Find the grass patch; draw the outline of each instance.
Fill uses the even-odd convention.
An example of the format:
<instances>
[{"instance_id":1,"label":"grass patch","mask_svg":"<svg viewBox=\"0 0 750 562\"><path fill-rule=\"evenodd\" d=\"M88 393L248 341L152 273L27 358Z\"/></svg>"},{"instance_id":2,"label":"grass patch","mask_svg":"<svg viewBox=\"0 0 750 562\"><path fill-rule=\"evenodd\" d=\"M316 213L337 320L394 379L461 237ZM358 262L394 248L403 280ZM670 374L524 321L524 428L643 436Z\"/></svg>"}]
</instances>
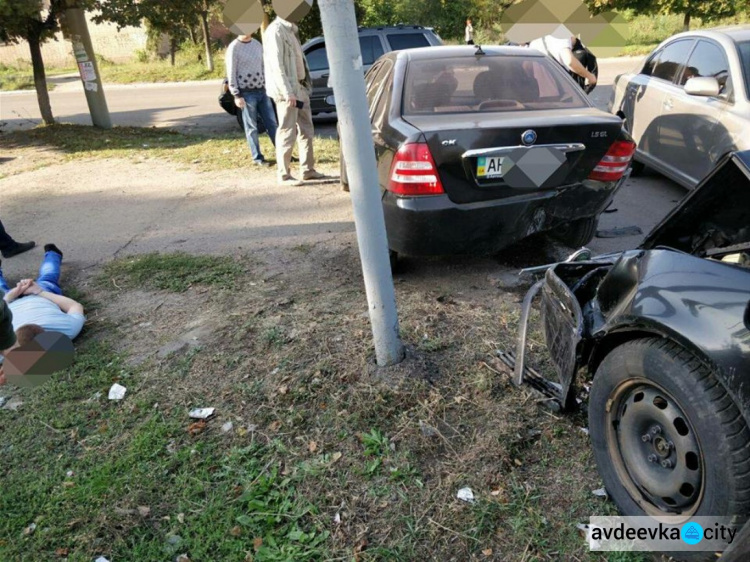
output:
<instances>
[{"instance_id":1,"label":"grass patch","mask_svg":"<svg viewBox=\"0 0 750 562\"><path fill-rule=\"evenodd\" d=\"M177 292L184 292L194 285L202 285L223 288L232 288L243 271L242 266L232 258L213 256L195 256L183 253L162 254L153 253L115 260L107 264L100 278L100 283L111 283L127 288L153 289Z\"/></svg>"},{"instance_id":2,"label":"grass patch","mask_svg":"<svg viewBox=\"0 0 750 562\"><path fill-rule=\"evenodd\" d=\"M0 91L31 90L35 88L31 64L20 63L17 65L10 65L0 64ZM44 70L48 78L53 76L75 72L75 68L72 67L68 68L50 68ZM47 88L50 91L54 89L55 85L48 81Z\"/></svg>"},{"instance_id":3,"label":"grass patch","mask_svg":"<svg viewBox=\"0 0 750 562\"><path fill-rule=\"evenodd\" d=\"M196 60L178 56L174 66L167 60L162 60L143 62L111 63L99 65L100 74L104 83L119 84L142 83L176 82L206 80L222 80L225 75L223 53L214 53L214 71L209 71L204 63ZM219 88L217 83L217 93Z\"/></svg>"},{"instance_id":4,"label":"grass patch","mask_svg":"<svg viewBox=\"0 0 750 562\"><path fill-rule=\"evenodd\" d=\"M367 375L373 351L355 248L340 250L287 251L281 268L258 261L251 272L237 272L236 284L254 283L250 291L207 291L173 295L164 308L123 311L127 303L153 301L147 289L160 270L177 275L199 264L190 256L156 256L122 271L123 259L112 266L122 290L89 284L98 322L82 337L75 366L47 385L36 389L2 389L25 401L18 412L0 410L0 474L4 475L0 507L0 559L89 561L101 555L113 560L173 560L183 553L193 560L281 561L314 560L477 560L490 559L643 561L640 553L616 557L590 553L574 526L594 514L613 514L613 507L590 494L601 485L593 466L588 438L580 431L584 416L552 416L490 367L493 350L512 345L518 318L517 295L499 293L494 286L479 290L459 279L451 296L407 280L396 285L403 332L451 343L422 351L423 364L435 366L431 383L420 370L402 377L395 387ZM204 316L214 323L210 338L187 355L156 359L161 334L182 334ZM187 414L194 407L216 407L216 416L205 423L192 423ZM107 401L106 392L115 380L129 389L124 401ZM456 500L456 491L468 485L475 492L475 505ZM128 348L147 358L135 367L129 361ZM535 330L529 337L536 354L540 335Z\"/></svg>"},{"instance_id":5,"label":"grass patch","mask_svg":"<svg viewBox=\"0 0 750 562\"><path fill-rule=\"evenodd\" d=\"M116 127L106 130L81 125L57 124L50 126L42 126L28 130L11 132L0 136L1 144L9 149L34 147L54 152L57 158L50 158L48 163L83 158L126 158L130 159L161 158L182 164L196 165L203 171L215 171L233 169L250 169L254 164L244 136L238 129L236 134L205 136L184 134L167 129L126 127ZM322 164L337 164L339 160L339 144L336 139L315 138L316 162ZM261 150L272 160L275 151L267 135L260 135Z\"/></svg>"}]
</instances>

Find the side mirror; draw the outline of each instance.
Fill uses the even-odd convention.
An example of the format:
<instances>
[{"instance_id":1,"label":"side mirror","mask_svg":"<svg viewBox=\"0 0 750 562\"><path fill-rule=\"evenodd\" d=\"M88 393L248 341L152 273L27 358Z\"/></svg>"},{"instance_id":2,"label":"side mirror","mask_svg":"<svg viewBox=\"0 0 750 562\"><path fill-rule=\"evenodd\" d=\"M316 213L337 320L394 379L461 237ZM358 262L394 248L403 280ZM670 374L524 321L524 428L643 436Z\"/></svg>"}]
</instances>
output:
<instances>
[{"instance_id":1,"label":"side mirror","mask_svg":"<svg viewBox=\"0 0 750 562\"><path fill-rule=\"evenodd\" d=\"M695 77L688 79L685 85L685 92L691 95L707 97L714 97L719 95L721 88L717 79L712 77Z\"/></svg>"}]
</instances>

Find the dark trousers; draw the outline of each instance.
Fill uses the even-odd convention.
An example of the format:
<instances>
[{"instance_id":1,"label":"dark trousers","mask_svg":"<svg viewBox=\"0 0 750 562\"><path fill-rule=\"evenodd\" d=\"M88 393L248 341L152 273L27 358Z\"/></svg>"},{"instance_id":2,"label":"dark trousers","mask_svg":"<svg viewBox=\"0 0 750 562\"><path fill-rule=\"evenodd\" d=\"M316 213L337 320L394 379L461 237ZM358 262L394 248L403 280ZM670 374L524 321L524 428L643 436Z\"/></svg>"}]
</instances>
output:
<instances>
[{"instance_id":1,"label":"dark trousers","mask_svg":"<svg viewBox=\"0 0 750 562\"><path fill-rule=\"evenodd\" d=\"M1 220L0 223L0 252L6 251L14 248L18 244L11 236L7 234Z\"/></svg>"}]
</instances>

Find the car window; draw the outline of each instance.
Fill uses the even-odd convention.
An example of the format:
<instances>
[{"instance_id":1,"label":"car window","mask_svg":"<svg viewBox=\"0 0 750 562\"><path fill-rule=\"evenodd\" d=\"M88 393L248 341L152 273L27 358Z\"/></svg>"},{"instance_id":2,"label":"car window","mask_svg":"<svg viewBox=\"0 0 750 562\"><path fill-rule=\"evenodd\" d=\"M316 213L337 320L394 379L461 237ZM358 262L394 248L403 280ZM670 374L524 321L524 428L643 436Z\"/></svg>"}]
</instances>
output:
<instances>
[{"instance_id":1,"label":"car window","mask_svg":"<svg viewBox=\"0 0 750 562\"><path fill-rule=\"evenodd\" d=\"M365 77L366 85L366 94L368 103L368 107L372 108L373 103L384 74L383 71L385 64L385 60L374 65L368 72Z\"/></svg>"},{"instance_id":2,"label":"car window","mask_svg":"<svg viewBox=\"0 0 750 562\"><path fill-rule=\"evenodd\" d=\"M396 34L388 34L387 38L392 50L399 50L429 46L429 42L423 33L400 33Z\"/></svg>"},{"instance_id":3,"label":"car window","mask_svg":"<svg viewBox=\"0 0 750 562\"><path fill-rule=\"evenodd\" d=\"M329 63L327 57L327 53L325 43L321 43L311 48L305 55L307 60L310 71L317 71L329 69Z\"/></svg>"},{"instance_id":4,"label":"car window","mask_svg":"<svg viewBox=\"0 0 750 562\"><path fill-rule=\"evenodd\" d=\"M370 65L384 53L381 41L378 36L360 36L359 41L362 55L363 65Z\"/></svg>"},{"instance_id":5,"label":"car window","mask_svg":"<svg viewBox=\"0 0 750 562\"><path fill-rule=\"evenodd\" d=\"M559 65L547 57L520 57L495 56L478 58L466 57L436 60L416 60L409 64L405 83L402 109L404 114L451 113L514 111L589 107L584 92L568 79Z\"/></svg>"},{"instance_id":6,"label":"car window","mask_svg":"<svg viewBox=\"0 0 750 562\"><path fill-rule=\"evenodd\" d=\"M715 44L705 41L700 41L691 55L680 80L679 84L684 85L690 77L713 77L717 79L722 89L720 93L726 93L728 84L729 72L728 62L723 50Z\"/></svg>"},{"instance_id":7,"label":"car window","mask_svg":"<svg viewBox=\"0 0 750 562\"><path fill-rule=\"evenodd\" d=\"M374 103L370 103L370 112L371 122L375 125L376 129L381 130L383 121L386 114L391 96L393 79L393 73L390 71L393 65L392 61L388 60L384 62L380 76L379 87L375 88L377 90L374 99Z\"/></svg>"},{"instance_id":8,"label":"car window","mask_svg":"<svg viewBox=\"0 0 750 562\"><path fill-rule=\"evenodd\" d=\"M666 46L662 51L657 62L654 67L651 75L655 78L663 79L670 82L674 81L683 65L686 63L689 54L694 42L691 38L674 42Z\"/></svg>"},{"instance_id":9,"label":"car window","mask_svg":"<svg viewBox=\"0 0 750 562\"><path fill-rule=\"evenodd\" d=\"M644 75L651 76L653 72L654 68L658 62L662 51L658 51L649 57L640 73Z\"/></svg>"},{"instance_id":10,"label":"car window","mask_svg":"<svg viewBox=\"0 0 750 562\"><path fill-rule=\"evenodd\" d=\"M750 93L750 41L737 43L737 45L739 56L741 62L746 91L748 93Z\"/></svg>"}]
</instances>

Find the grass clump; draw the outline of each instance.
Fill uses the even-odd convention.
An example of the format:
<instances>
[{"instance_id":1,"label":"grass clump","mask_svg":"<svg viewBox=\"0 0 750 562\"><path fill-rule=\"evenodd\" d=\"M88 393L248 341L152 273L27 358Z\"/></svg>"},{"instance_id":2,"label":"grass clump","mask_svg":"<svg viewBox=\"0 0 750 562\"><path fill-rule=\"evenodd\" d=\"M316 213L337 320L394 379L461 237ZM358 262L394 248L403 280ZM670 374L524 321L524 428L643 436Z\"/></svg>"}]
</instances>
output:
<instances>
[{"instance_id":1,"label":"grass clump","mask_svg":"<svg viewBox=\"0 0 750 562\"><path fill-rule=\"evenodd\" d=\"M223 288L232 288L243 271L242 265L229 257L207 256L195 256L183 253L162 254L152 253L143 255L115 260L107 265L102 276L103 280L110 281L119 286L128 287L136 287L147 290L152 289L165 290L178 293L184 292L194 285L202 285Z\"/></svg>"},{"instance_id":2,"label":"grass clump","mask_svg":"<svg viewBox=\"0 0 750 562\"><path fill-rule=\"evenodd\" d=\"M216 171L236 169L247 169L252 167L252 157L242 133L207 136L185 134L168 129L157 128L117 127L107 130L87 126L67 124L57 124L50 126L41 126L30 130L16 131L2 135L3 145L11 149L22 149L32 147L54 152L56 156L47 160L46 165L66 160L85 158L107 159L112 158L142 159L147 158L162 158L181 164L197 165L201 171ZM316 163L325 164L339 164L339 142L333 139L315 138ZM267 135L261 135L260 140L262 152L273 156L275 150Z\"/></svg>"}]
</instances>

